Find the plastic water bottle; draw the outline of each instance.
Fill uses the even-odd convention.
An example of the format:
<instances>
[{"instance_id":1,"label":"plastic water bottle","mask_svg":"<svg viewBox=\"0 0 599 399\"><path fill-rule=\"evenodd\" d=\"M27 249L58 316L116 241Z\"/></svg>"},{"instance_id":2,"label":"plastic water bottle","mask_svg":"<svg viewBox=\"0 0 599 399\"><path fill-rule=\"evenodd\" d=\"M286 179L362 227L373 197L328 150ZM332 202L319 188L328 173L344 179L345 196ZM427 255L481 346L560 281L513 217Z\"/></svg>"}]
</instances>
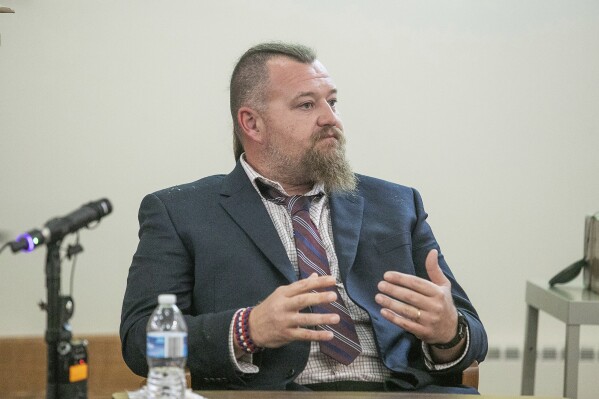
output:
<instances>
[{"instance_id":1,"label":"plastic water bottle","mask_svg":"<svg viewBox=\"0 0 599 399\"><path fill-rule=\"evenodd\" d=\"M153 312L147 325L147 358L149 369L147 381L147 393L149 399L184 399L186 388L185 368L187 356L187 325L179 309L176 305L176 296L171 294L164 294L158 296L158 306Z\"/></svg>"}]
</instances>

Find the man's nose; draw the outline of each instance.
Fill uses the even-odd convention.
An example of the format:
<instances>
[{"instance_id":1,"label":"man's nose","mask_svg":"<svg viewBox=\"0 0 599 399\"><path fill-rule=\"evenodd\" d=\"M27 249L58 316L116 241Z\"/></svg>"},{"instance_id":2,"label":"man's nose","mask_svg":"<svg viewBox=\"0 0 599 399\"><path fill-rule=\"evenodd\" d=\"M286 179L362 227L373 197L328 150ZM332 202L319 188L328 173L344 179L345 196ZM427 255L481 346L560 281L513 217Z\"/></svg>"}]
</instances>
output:
<instances>
[{"instance_id":1,"label":"man's nose","mask_svg":"<svg viewBox=\"0 0 599 399\"><path fill-rule=\"evenodd\" d=\"M333 107L326 101L320 108L320 112L319 112L317 124L321 127L328 126L332 126L341 127L341 121L337 113Z\"/></svg>"}]
</instances>

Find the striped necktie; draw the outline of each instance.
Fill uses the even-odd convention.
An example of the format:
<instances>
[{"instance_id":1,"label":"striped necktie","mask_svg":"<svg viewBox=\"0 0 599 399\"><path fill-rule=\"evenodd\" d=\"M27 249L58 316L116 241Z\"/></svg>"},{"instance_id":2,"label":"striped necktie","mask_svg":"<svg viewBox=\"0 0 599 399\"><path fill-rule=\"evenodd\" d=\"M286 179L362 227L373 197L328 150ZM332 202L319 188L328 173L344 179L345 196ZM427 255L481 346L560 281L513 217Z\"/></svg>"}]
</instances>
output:
<instances>
[{"instance_id":1,"label":"striped necktie","mask_svg":"<svg viewBox=\"0 0 599 399\"><path fill-rule=\"evenodd\" d=\"M298 266L300 278L306 278L314 273L320 276L331 275L326 252L318 230L310 218L309 210L311 203L315 196L286 196L270 186L259 184L262 193L267 200L286 207L291 216L298 261ZM318 325L319 329L333 332L334 338L329 341L319 341L321 352L342 364L349 365L361 352L361 348L354 323L350 316L347 308L336 287L330 287L325 290L334 292L338 295L336 302L315 305L311 307L313 313L337 313L340 317L340 322L335 325Z\"/></svg>"}]
</instances>

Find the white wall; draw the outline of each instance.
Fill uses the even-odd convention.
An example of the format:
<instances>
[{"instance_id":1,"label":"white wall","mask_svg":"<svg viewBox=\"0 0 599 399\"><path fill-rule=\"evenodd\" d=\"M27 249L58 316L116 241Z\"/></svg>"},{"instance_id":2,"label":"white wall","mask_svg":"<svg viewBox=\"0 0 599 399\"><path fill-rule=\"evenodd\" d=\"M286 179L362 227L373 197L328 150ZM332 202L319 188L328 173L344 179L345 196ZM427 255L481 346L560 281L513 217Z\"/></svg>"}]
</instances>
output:
<instances>
[{"instance_id":1,"label":"white wall","mask_svg":"<svg viewBox=\"0 0 599 399\"><path fill-rule=\"evenodd\" d=\"M274 39L301 42L315 47L340 89L340 107L348 135L350 160L357 171L417 187L422 192L432 225L450 264L481 314L493 346L523 344L525 279L546 279L581 256L584 216L599 210L599 1L318 1L196 1L0 0L17 13L0 15L0 230L7 239L91 200L107 196L116 209L96 230L80 232L85 252L79 257L75 278L75 333L117 333L128 267L137 242L137 208L143 195L164 187L233 169L227 82L234 63L244 50L257 42ZM0 255L0 336L43 334L46 318L35 306L44 295L44 249L16 256L6 251ZM561 343L562 324L542 318L540 341ZM582 337L596 346L596 330ZM63 263L63 280L69 280L69 263Z\"/></svg>"}]
</instances>

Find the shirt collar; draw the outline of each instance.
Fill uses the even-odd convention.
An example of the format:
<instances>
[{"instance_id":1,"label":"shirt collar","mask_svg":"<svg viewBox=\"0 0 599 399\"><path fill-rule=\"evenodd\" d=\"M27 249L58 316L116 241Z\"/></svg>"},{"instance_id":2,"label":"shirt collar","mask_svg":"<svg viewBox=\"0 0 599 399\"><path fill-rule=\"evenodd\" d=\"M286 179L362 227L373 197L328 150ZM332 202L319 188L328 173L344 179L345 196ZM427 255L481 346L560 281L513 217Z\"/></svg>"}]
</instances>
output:
<instances>
[{"instance_id":1,"label":"shirt collar","mask_svg":"<svg viewBox=\"0 0 599 399\"><path fill-rule=\"evenodd\" d=\"M240 157L240 162L252 184L258 193L262 196L258 187L255 180L260 180L261 182L274 188L281 192L283 195L289 195L283 188L280 183L269 179L263 176L254 169L245 159L245 152ZM315 183L311 190L304 194L305 196L322 194L322 196L325 196L324 185L323 183Z\"/></svg>"}]
</instances>

